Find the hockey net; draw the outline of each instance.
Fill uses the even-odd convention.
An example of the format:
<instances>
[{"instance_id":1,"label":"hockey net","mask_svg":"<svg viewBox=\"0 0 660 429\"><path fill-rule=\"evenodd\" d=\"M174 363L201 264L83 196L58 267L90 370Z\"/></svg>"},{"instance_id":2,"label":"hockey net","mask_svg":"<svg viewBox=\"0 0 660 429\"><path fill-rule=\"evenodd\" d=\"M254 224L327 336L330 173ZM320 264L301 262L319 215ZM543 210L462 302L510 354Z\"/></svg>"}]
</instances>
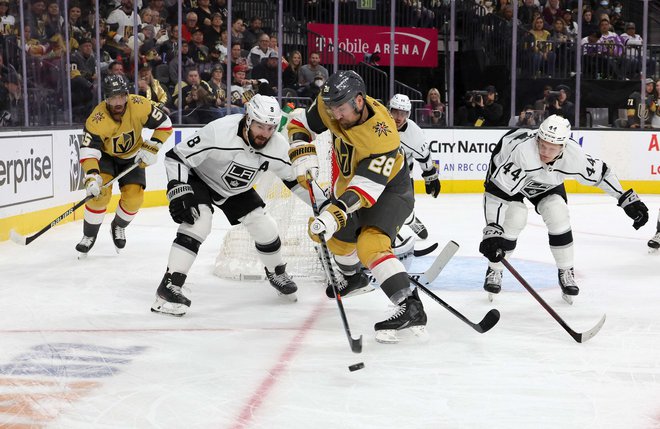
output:
<instances>
[{"instance_id":1,"label":"hockey net","mask_svg":"<svg viewBox=\"0 0 660 429\"><path fill-rule=\"evenodd\" d=\"M266 204L265 210L276 220L282 245L281 249L284 262L287 263L287 273L294 277L305 277L319 279L324 278L323 269L314 243L307 234L308 219L312 214L311 207L292 194L279 178L267 171L260 179L255 188ZM264 268L257 254L254 243L245 227L240 224L229 230L223 238L223 242L215 263L214 274L222 278L238 280L265 280ZM317 182L323 190L331 184L331 148L329 131L317 136L316 145L320 169Z\"/></svg>"}]
</instances>

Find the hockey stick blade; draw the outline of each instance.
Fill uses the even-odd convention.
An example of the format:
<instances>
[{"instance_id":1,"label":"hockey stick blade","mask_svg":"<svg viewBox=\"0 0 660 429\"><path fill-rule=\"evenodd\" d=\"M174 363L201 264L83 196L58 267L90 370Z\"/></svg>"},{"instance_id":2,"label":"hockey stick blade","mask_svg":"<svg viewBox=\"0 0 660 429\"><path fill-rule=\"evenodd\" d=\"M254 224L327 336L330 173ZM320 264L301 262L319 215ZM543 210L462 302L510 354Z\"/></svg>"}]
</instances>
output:
<instances>
[{"instance_id":1,"label":"hockey stick blade","mask_svg":"<svg viewBox=\"0 0 660 429\"><path fill-rule=\"evenodd\" d=\"M13 229L11 229L10 232L10 239L15 243L21 245L26 245L27 241L26 237L18 233Z\"/></svg>"},{"instance_id":2,"label":"hockey stick blade","mask_svg":"<svg viewBox=\"0 0 660 429\"><path fill-rule=\"evenodd\" d=\"M437 249L438 247L438 243L434 243L434 244L424 249L418 249L420 250L415 249L413 250L413 254L415 257L419 257L424 256L431 253Z\"/></svg>"},{"instance_id":3,"label":"hockey stick blade","mask_svg":"<svg viewBox=\"0 0 660 429\"><path fill-rule=\"evenodd\" d=\"M423 273L411 273L409 275L425 285L427 285L434 281L447 264L458 250L460 245L453 241L449 241L434 261L432 265Z\"/></svg>"},{"instance_id":4,"label":"hockey stick blade","mask_svg":"<svg viewBox=\"0 0 660 429\"><path fill-rule=\"evenodd\" d=\"M496 309L489 310L482 320L478 323L474 323L462 314L432 292L415 279L410 277L411 281L431 298L442 306L455 316L478 332L483 333L487 332L497 324L500 318L500 312Z\"/></svg>"},{"instance_id":5,"label":"hockey stick blade","mask_svg":"<svg viewBox=\"0 0 660 429\"><path fill-rule=\"evenodd\" d=\"M539 303L562 327L576 342L583 343L594 337L599 332L606 320L606 315L604 315L594 327L583 333L579 333L573 330L556 312L552 307L550 307L522 276L516 271L505 258L501 262L523 286Z\"/></svg>"}]
</instances>

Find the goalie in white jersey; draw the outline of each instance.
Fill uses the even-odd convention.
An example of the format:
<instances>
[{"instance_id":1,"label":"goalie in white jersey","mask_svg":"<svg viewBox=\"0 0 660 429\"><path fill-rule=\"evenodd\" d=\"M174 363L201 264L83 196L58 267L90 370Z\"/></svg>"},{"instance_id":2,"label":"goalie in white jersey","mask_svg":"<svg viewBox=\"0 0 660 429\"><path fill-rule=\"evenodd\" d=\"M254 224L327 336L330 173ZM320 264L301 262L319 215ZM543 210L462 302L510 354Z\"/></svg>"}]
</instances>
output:
<instances>
[{"instance_id":1,"label":"goalie in white jersey","mask_svg":"<svg viewBox=\"0 0 660 429\"><path fill-rule=\"evenodd\" d=\"M211 232L213 205L221 210L232 225L243 224L254 240L258 254L265 267L267 278L279 294L295 300L296 285L286 272L280 251L281 245L276 221L264 211L265 204L253 186L264 172L271 171L281 178L285 185L309 204L309 194L298 183L288 155L289 144L285 137L276 132L282 114L276 98L256 94L246 105L246 115L229 115L211 122L202 128L189 139L177 145L166 154L165 162L168 179L169 210L174 221L180 225L169 255L167 270L158 288L152 311L179 316L184 315L191 303L181 290L201 244ZM319 200L325 199L318 188Z\"/></svg>"},{"instance_id":2,"label":"goalie in white jersey","mask_svg":"<svg viewBox=\"0 0 660 429\"><path fill-rule=\"evenodd\" d=\"M401 143L401 147L405 153L406 158L409 168L414 189L414 182L412 178L412 173L415 161L417 162L422 170L422 176L425 182L425 187L426 193L436 198L440 192L441 188L437 170L433 163L428 145L422 130L414 121L409 119L412 106L409 97L403 94L395 94L390 101L388 108L397 126ZM416 217L414 210L406 220L404 224L410 227L419 238L424 239L428 238L428 232L426 226Z\"/></svg>"},{"instance_id":3,"label":"goalie in white jersey","mask_svg":"<svg viewBox=\"0 0 660 429\"><path fill-rule=\"evenodd\" d=\"M512 130L501 139L493 152L485 183L484 210L487 225L483 231L483 239L478 250L490 260L483 288L491 294L500 293L503 265L500 261L515 249L518 236L527 223L527 207L522 200L526 198L533 204L548 228L549 245L557 266L559 283L565 299L570 303L580 291L574 277L573 241L564 183L564 179L575 179L582 184L596 186L617 199L618 204L633 221L633 227L637 230L649 220L648 209L632 189L624 191L612 169L604 162L589 155L570 137L570 124L568 120L554 114L543 121L538 130L522 129Z\"/></svg>"}]
</instances>

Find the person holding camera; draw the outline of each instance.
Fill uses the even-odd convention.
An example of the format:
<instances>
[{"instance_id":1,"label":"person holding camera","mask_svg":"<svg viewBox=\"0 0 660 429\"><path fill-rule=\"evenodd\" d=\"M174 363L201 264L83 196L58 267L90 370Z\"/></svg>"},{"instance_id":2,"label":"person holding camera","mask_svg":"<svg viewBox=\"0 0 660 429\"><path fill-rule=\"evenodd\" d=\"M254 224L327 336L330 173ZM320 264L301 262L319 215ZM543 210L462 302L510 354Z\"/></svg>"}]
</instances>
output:
<instances>
[{"instance_id":1,"label":"person holding camera","mask_svg":"<svg viewBox=\"0 0 660 429\"><path fill-rule=\"evenodd\" d=\"M536 128L538 126L537 119L535 112L532 105L526 105L520 113L515 123L513 123L513 126L518 127Z\"/></svg>"},{"instance_id":2,"label":"person holding camera","mask_svg":"<svg viewBox=\"0 0 660 429\"><path fill-rule=\"evenodd\" d=\"M557 115L568 119L571 125L574 125L575 111L575 107L573 103L568 100L571 93L571 88L563 84L557 86L555 91L550 91L546 98L546 116Z\"/></svg>"},{"instance_id":3,"label":"person holding camera","mask_svg":"<svg viewBox=\"0 0 660 429\"><path fill-rule=\"evenodd\" d=\"M459 108L456 115L456 121L459 126L491 127L501 125L501 121L503 116L503 109L502 105L496 102L497 92L494 86L490 85L483 91L469 91L466 95L466 105Z\"/></svg>"}]
</instances>

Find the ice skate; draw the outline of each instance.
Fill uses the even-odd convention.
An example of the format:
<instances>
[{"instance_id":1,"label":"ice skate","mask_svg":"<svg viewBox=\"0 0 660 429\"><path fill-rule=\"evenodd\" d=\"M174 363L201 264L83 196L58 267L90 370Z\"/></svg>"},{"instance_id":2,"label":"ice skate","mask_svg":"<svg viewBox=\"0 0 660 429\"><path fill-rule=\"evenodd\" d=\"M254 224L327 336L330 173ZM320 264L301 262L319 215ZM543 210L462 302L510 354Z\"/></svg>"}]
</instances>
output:
<instances>
[{"instance_id":1,"label":"ice skate","mask_svg":"<svg viewBox=\"0 0 660 429\"><path fill-rule=\"evenodd\" d=\"M647 244L649 248L649 253L657 253L660 249L660 231L658 231L648 242Z\"/></svg>"},{"instance_id":2,"label":"ice skate","mask_svg":"<svg viewBox=\"0 0 660 429\"><path fill-rule=\"evenodd\" d=\"M88 253L94 245L97 237L95 236L83 236L82 240L77 244L75 248L79 252L78 259L85 259Z\"/></svg>"},{"instance_id":3,"label":"ice skate","mask_svg":"<svg viewBox=\"0 0 660 429\"><path fill-rule=\"evenodd\" d=\"M495 270L489 267L488 267L484 283L483 289L488 292L488 298L490 302L492 302L496 294L500 293L501 289L502 279L503 272L499 270Z\"/></svg>"},{"instance_id":4,"label":"ice skate","mask_svg":"<svg viewBox=\"0 0 660 429\"><path fill-rule=\"evenodd\" d=\"M412 222L406 225L411 228L414 233L421 239L423 240L427 238L428 236L428 232L424 224L415 216L414 215Z\"/></svg>"},{"instance_id":5,"label":"ice skate","mask_svg":"<svg viewBox=\"0 0 660 429\"><path fill-rule=\"evenodd\" d=\"M156 300L151 307L152 312L160 313L180 317L184 315L190 306L191 302L188 298L184 296L181 290L187 276L180 273L166 273L157 290L156 296Z\"/></svg>"},{"instance_id":6,"label":"ice skate","mask_svg":"<svg viewBox=\"0 0 660 429\"><path fill-rule=\"evenodd\" d=\"M420 340L424 340L428 338L426 330L427 317L416 288L412 294L400 303L395 313L387 319L381 322L376 323L374 327L376 334L376 341L382 343L398 343L401 339L402 334L407 333L411 333Z\"/></svg>"},{"instance_id":7,"label":"ice skate","mask_svg":"<svg viewBox=\"0 0 660 429\"><path fill-rule=\"evenodd\" d=\"M295 293L298 289L296 284L286 271L286 264L283 264L276 266L274 272L271 272L265 267L266 276L270 283L276 290L279 295L293 302L297 302L297 297Z\"/></svg>"},{"instance_id":8,"label":"ice skate","mask_svg":"<svg viewBox=\"0 0 660 429\"><path fill-rule=\"evenodd\" d=\"M352 275L347 276L337 273L336 277L338 281L338 291L341 297L344 298L358 295L373 291L375 289L368 276L362 271L360 271ZM326 296L334 300L335 296L332 285L328 284L326 291Z\"/></svg>"},{"instance_id":9,"label":"ice skate","mask_svg":"<svg viewBox=\"0 0 660 429\"><path fill-rule=\"evenodd\" d=\"M118 253L125 247L126 243L125 232L125 228L120 226L114 221L111 224L111 231L112 239L116 249L117 253Z\"/></svg>"},{"instance_id":10,"label":"ice skate","mask_svg":"<svg viewBox=\"0 0 660 429\"><path fill-rule=\"evenodd\" d=\"M574 277L574 268L569 268L567 269L559 269L558 274L559 284L562 290L562 298L568 303L572 305L573 303L573 296L577 296L579 293L579 289Z\"/></svg>"}]
</instances>

